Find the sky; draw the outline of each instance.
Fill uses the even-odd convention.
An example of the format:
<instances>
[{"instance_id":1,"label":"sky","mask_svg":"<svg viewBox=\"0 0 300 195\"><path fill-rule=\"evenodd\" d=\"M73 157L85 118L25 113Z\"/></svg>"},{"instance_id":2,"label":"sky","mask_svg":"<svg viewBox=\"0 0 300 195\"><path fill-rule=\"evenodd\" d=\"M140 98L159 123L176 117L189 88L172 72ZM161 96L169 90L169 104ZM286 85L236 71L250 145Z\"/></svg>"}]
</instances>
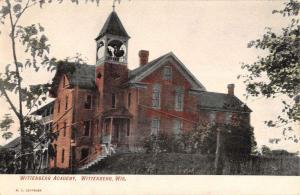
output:
<instances>
[{"instance_id":1,"label":"sky","mask_svg":"<svg viewBox=\"0 0 300 195\"><path fill-rule=\"evenodd\" d=\"M300 145L283 139L281 129L265 127L264 120L275 119L281 111L280 99L272 100L261 98L244 98L245 87L242 81L237 79L238 75L242 73L241 62L250 63L255 61L258 55L264 55L262 51L247 48L247 43L262 36L265 31L265 27L270 27L277 31L289 21L279 15L272 14L272 10L283 8L283 1L216 1L176 0L170 1L164 0L122 0L120 4L116 4L116 11L130 37L128 52L128 68L133 69L138 67L138 51L142 49L149 50L151 60L171 51L176 55L205 87L209 91L227 93L227 84L235 83L235 95L243 101L252 109L251 120L258 146L267 145L273 149L285 149L292 152L300 151ZM78 5L67 3L58 4L54 3L43 8L35 7L28 11L19 22L24 25L39 23L44 26L51 45L51 56L61 59L81 53L87 60L88 64L95 64L96 48L95 39L106 19L112 10L112 0L100 0L99 7L91 3ZM11 62L11 47L6 26L1 26L0 45L0 72L4 71L4 65ZM42 71L38 73L32 72L23 72L25 83L42 83L51 81L53 74ZM10 112L5 101L0 98L0 117L6 113ZM274 144L269 143L269 138L282 138L281 142ZM20 58L24 58L21 48L18 48ZM298 125L295 132L300 137L300 129ZM0 138L0 145L9 142L4 140ZM11 128L16 132L17 124Z\"/></svg>"}]
</instances>

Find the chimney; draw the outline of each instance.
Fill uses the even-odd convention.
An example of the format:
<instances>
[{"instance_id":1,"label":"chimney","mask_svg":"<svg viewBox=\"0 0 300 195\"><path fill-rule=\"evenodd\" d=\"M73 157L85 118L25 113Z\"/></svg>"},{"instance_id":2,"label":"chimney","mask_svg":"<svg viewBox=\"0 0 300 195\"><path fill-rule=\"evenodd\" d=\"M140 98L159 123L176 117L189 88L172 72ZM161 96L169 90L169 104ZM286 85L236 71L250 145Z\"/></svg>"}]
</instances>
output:
<instances>
[{"instance_id":1,"label":"chimney","mask_svg":"<svg viewBox=\"0 0 300 195\"><path fill-rule=\"evenodd\" d=\"M234 95L234 91L235 85L233 84L229 84L227 85L228 91L228 95Z\"/></svg>"},{"instance_id":2,"label":"chimney","mask_svg":"<svg viewBox=\"0 0 300 195\"><path fill-rule=\"evenodd\" d=\"M149 51L145 50L140 50L138 54L139 54L140 62L140 66L143 66L148 63L149 53Z\"/></svg>"}]
</instances>

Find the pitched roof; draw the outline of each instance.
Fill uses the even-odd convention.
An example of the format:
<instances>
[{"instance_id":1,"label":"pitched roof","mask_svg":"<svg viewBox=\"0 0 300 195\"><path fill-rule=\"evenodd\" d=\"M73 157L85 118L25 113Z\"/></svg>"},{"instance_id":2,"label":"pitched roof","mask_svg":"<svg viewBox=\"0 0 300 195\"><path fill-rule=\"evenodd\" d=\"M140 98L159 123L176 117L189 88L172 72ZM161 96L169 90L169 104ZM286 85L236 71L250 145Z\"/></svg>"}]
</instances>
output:
<instances>
[{"instance_id":1,"label":"pitched roof","mask_svg":"<svg viewBox=\"0 0 300 195\"><path fill-rule=\"evenodd\" d=\"M139 66L139 67L135 69L130 71L129 74L129 81L132 80L141 73L145 71L154 65L163 58L167 55L168 55L168 53L166 54L161 56L142 66Z\"/></svg>"},{"instance_id":2,"label":"pitched roof","mask_svg":"<svg viewBox=\"0 0 300 195\"><path fill-rule=\"evenodd\" d=\"M29 114L33 115L42 115L46 109L50 109L49 108L54 106L54 100L51 100L51 101L37 109L38 110L35 110Z\"/></svg>"},{"instance_id":3,"label":"pitched roof","mask_svg":"<svg viewBox=\"0 0 300 195\"><path fill-rule=\"evenodd\" d=\"M61 61L59 62L58 63L56 73L53 79L52 80L52 84L50 92L55 98L56 94L56 93L59 83L60 80L63 75L66 75L69 80L71 87L74 86L79 86L80 88L87 89L95 89L95 66L91 65L74 63L70 62Z\"/></svg>"},{"instance_id":4,"label":"pitched roof","mask_svg":"<svg viewBox=\"0 0 300 195\"><path fill-rule=\"evenodd\" d=\"M178 69L183 75L191 84L192 85L194 90L206 91L205 87L197 80L194 76L185 66L175 55L172 51L152 61L129 72L129 77L128 84L135 83L137 83L157 69L162 65L169 60L175 61Z\"/></svg>"},{"instance_id":5,"label":"pitched roof","mask_svg":"<svg viewBox=\"0 0 300 195\"><path fill-rule=\"evenodd\" d=\"M21 138L20 136L16 138L11 141L2 147L4 148L16 150L19 150L20 148Z\"/></svg>"},{"instance_id":6,"label":"pitched roof","mask_svg":"<svg viewBox=\"0 0 300 195\"><path fill-rule=\"evenodd\" d=\"M222 93L210 92L200 92L198 96L198 101L197 106L198 104L198 109L224 110L231 111L250 112L252 111L250 108L235 96Z\"/></svg>"},{"instance_id":7,"label":"pitched roof","mask_svg":"<svg viewBox=\"0 0 300 195\"><path fill-rule=\"evenodd\" d=\"M81 64L75 64L75 71L72 73L68 73L67 75L71 85L78 86L82 88L93 89L95 88L95 66L91 65Z\"/></svg>"},{"instance_id":8,"label":"pitched roof","mask_svg":"<svg viewBox=\"0 0 300 195\"><path fill-rule=\"evenodd\" d=\"M109 16L106 21L96 39L96 40L100 38L106 34L108 34L120 36L130 38L124 27L121 22L116 12L114 10Z\"/></svg>"}]
</instances>

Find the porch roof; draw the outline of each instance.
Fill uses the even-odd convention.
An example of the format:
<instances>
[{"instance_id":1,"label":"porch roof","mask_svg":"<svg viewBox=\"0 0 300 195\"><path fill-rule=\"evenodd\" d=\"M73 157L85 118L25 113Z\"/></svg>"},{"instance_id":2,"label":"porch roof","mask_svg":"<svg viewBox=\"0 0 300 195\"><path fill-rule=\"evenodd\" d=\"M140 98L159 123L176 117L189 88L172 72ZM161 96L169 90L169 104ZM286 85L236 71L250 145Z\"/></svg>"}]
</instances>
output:
<instances>
[{"instance_id":1,"label":"porch roof","mask_svg":"<svg viewBox=\"0 0 300 195\"><path fill-rule=\"evenodd\" d=\"M112 118L110 117L117 118L131 118L132 116L132 115L128 110L128 109L124 107L120 107L115 109L111 109L109 110L104 112L103 115L104 118Z\"/></svg>"}]
</instances>

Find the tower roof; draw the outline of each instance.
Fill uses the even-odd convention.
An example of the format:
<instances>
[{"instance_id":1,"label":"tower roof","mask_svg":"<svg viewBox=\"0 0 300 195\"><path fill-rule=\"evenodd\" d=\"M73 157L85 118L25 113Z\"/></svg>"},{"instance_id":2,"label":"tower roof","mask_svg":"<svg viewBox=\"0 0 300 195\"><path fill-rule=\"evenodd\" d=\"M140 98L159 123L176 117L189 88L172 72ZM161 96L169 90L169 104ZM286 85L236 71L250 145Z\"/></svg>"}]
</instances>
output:
<instances>
[{"instance_id":1,"label":"tower roof","mask_svg":"<svg viewBox=\"0 0 300 195\"><path fill-rule=\"evenodd\" d=\"M102 37L106 34L115 35L130 38L120 20L116 12L114 11L113 10L107 19L99 34L96 38L96 40Z\"/></svg>"}]
</instances>

